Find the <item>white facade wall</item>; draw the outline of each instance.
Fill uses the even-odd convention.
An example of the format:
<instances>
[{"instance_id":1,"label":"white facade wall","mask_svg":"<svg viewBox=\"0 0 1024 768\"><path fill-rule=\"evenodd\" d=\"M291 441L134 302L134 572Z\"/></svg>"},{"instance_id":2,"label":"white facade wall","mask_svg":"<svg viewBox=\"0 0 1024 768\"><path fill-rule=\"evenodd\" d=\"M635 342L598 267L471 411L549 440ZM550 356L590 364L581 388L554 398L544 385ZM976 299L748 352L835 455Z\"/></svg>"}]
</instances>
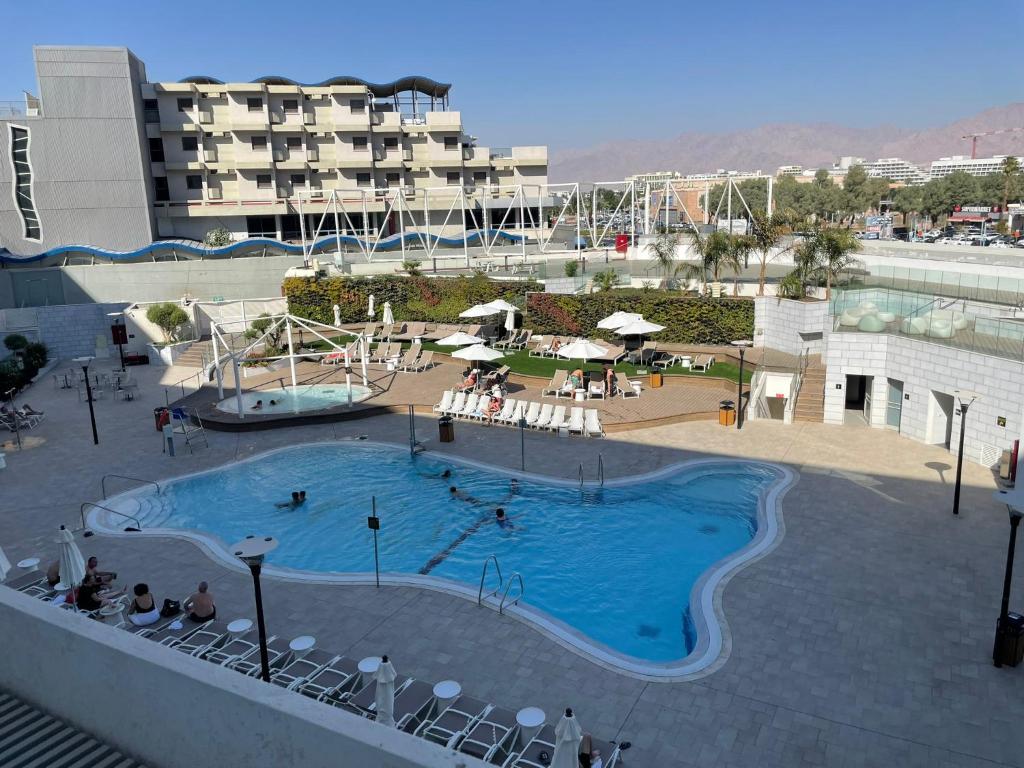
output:
<instances>
[{"instance_id":1,"label":"white facade wall","mask_svg":"<svg viewBox=\"0 0 1024 768\"><path fill-rule=\"evenodd\" d=\"M820 354L824 352L827 337L832 326L828 313L828 303L823 301L796 301L788 299L779 299L773 296L755 297L755 316L754 345L758 347L766 347L799 356L805 349L811 354ZM800 333L807 334L822 333L822 339L806 341L801 337Z\"/></svg>"}]
</instances>

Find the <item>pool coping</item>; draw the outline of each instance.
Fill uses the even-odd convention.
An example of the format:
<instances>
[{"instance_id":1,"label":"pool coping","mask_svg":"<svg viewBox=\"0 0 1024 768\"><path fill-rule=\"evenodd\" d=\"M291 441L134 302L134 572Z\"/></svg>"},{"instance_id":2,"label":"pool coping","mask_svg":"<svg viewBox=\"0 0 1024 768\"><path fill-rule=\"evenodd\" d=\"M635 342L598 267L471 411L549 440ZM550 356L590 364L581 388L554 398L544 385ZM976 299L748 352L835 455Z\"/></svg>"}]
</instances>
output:
<instances>
[{"instance_id":1,"label":"pool coping","mask_svg":"<svg viewBox=\"0 0 1024 768\"><path fill-rule=\"evenodd\" d=\"M785 530L780 501L799 478L799 472L769 461L713 458L677 462L650 472L604 480L603 487L620 487L654 481L682 471L716 466L739 471L744 466L767 468L778 475L758 498L756 535L745 546L710 566L693 585L690 595L690 614L697 631L698 643L686 657L668 662L647 661L618 652L542 610L528 605L507 605L502 613L531 627L564 648L604 668L632 677L653 682L680 682L708 676L725 664L731 652L731 636L722 601L724 590L735 574L769 554L782 540ZM228 550L228 544L205 532L191 529L150 528L126 533L111 522L112 515L102 508L93 508L87 516L87 525L100 534L114 536L179 538L194 543L213 560L235 572L249 572ZM325 573L265 565L261 571L265 577L298 583L373 586L377 583L374 573ZM472 586L439 577L388 572L380 574L380 585L427 589L477 602L477 591ZM418 455L548 485L595 490L603 486L599 482L579 482L516 470L427 450ZM172 477L163 484L221 471L227 467L261 459L273 454L302 447L331 446L352 442L405 451L409 447L395 442L350 439L303 442L271 449L228 464ZM116 511L121 503L148 492L148 488L137 488L115 495L103 503ZM482 602L497 610L500 601L492 595Z\"/></svg>"}]
</instances>

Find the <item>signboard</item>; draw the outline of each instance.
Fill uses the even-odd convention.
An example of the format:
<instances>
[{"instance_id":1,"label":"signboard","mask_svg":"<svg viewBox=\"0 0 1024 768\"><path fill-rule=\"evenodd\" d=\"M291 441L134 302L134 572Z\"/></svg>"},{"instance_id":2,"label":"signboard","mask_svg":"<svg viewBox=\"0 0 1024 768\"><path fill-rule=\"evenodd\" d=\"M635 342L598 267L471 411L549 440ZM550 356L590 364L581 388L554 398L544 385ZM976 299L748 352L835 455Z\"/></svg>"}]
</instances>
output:
<instances>
[{"instance_id":1,"label":"signboard","mask_svg":"<svg viewBox=\"0 0 1024 768\"><path fill-rule=\"evenodd\" d=\"M997 214L1001 213L1001 206L966 206L956 205L952 208L954 213L963 212L961 213L984 214L992 213Z\"/></svg>"}]
</instances>

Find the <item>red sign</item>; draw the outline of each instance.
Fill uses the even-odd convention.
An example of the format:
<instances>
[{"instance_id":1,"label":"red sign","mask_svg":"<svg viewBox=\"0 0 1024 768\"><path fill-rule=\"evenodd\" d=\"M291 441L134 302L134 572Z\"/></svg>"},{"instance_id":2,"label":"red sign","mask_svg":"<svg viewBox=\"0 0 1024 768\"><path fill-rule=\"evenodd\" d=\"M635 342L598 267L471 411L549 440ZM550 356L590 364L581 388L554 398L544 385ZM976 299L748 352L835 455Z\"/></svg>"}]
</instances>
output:
<instances>
[{"instance_id":1,"label":"red sign","mask_svg":"<svg viewBox=\"0 0 1024 768\"><path fill-rule=\"evenodd\" d=\"M617 234L615 238L615 252L624 254L627 252L629 243L629 236L625 234Z\"/></svg>"}]
</instances>

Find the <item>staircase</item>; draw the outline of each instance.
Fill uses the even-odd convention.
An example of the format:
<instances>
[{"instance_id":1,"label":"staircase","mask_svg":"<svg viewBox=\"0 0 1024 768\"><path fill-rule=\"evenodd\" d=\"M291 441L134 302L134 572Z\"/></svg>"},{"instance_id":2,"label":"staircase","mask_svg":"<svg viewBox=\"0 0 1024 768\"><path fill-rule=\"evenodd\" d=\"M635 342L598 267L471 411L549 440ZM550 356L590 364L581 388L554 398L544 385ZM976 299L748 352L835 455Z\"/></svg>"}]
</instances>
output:
<instances>
[{"instance_id":1,"label":"staircase","mask_svg":"<svg viewBox=\"0 0 1024 768\"><path fill-rule=\"evenodd\" d=\"M36 709L4 691L0 691L0 764L6 768L27 768L31 766L90 768L141 768L141 764L74 728Z\"/></svg>"},{"instance_id":2,"label":"staircase","mask_svg":"<svg viewBox=\"0 0 1024 768\"><path fill-rule=\"evenodd\" d=\"M185 352L181 354L175 364L177 366L201 369L204 367L204 354L206 362L211 362L213 359L212 341L208 339L193 342Z\"/></svg>"},{"instance_id":3,"label":"staircase","mask_svg":"<svg viewBox=\"0 0 1024 768\"><path fill-rule=\"evenodd\" d=\"M824 399L826 368L818 363L812 363L806 368L793 413L793 422L809 422L822 423L824 415Z\"/></svg>"}]
</instances>

